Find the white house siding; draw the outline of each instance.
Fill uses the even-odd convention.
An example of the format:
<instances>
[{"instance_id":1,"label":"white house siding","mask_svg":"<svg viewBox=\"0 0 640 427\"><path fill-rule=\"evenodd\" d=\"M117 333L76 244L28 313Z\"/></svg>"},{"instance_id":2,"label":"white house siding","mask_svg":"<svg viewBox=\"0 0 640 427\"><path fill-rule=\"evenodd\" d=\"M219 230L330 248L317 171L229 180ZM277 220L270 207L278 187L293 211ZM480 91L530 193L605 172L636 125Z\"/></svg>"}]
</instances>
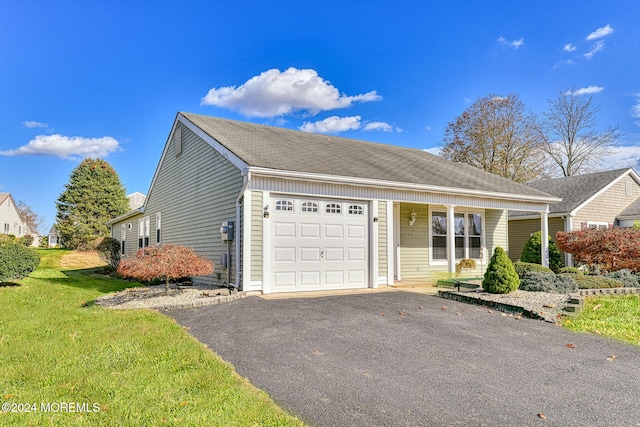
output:
<instances>
[{"instance_id":1,"label":"white house siding","mask_svg":"<svg viewBox=\"0 0 640 427\"><path fill-rule=\"evenodd\" d=\"M389 226L388 219L387 205L386 201L380 201L378 204L378 279L380 284L387 284L388 268L387 257L388 259L388 239L387 230Z\"/></svg>"},{"instance_id":2,"label":"white house siding","mask_svg":"<svg viewBox=\"0 0 640 427\"><path fill-rule=\"evenodd\" d=\"M250 281L256 285L250 285L251 288L255 287L260 290L262 285L263 257L263 208L265 204L263 201L263 193L258 191L251 191L251 205L252 209L251 218L251 274Z\"/></svg>"},{"instance_id":3,"label":"white house siding","mask_svg":"<svg viewBox=\"0 0 640 427\"><path fill-rule=\"evenodd\" d=\"M9 234L17 237L21 237L25 235L27 230L20 217L16 209L14 201L10 195L0 204L0 234Z\"/></svg>"},{"instance_id":4,"label":"white house siding","mask_svg":"<svg viewBox=\"0 0 640 427\"><path fill-rule=\"evenodd\" d=\"M208 144L179 122L176 126L181 134L182 151L176 157L172 140L165 149L146 202L144 216L150 216L150 244L155 244L156 231L155 216L158 211L162 214L161 234L161 243L181 244L192 248L201 255L216 263L214 275L195 279L204 282L222 284L227 281L227 271L220 263L221 255L227 252L227 245L221 241L220 227L223 221L236 221L236 202L243 183L241 172ZM229 249L230 282L235 283L235 245L240 235L236 229L236 238ZM134 234L137 250L137 229ZM138 224L137 219L134 223L134 229Z\"/></svg>"}]
</instances>

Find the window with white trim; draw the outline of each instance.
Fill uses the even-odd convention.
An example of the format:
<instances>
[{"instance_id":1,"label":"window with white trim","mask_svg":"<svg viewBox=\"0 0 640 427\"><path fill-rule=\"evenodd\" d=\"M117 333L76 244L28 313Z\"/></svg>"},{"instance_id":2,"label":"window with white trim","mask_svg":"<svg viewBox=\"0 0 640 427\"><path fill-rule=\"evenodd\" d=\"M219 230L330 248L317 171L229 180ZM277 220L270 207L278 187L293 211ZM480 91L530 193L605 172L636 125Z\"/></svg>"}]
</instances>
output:
<instances>
[{"instance_id":1,"label":"window with white trim","mask_svg":"<svg viewBox=\"0 0 640 427\"><path fill-rule=\"evenodd\" d=\"M364 215L364 209L362 205L350 205L348 208L348 214L353 215Z\"/></svg>"},{"instance_id":2,"label":"window with white trim","mask_svg":"<svg viewBox=\"0 0 640 427\"><path fill-rule=\"evenodd\" d=\"M318 213L319 211L319 207L317 202L306 201L301 203L301 212L312 213Z\"/></svg>"},{"instance_id":3,"label":"window with white trim","mask_svg":"<svg viewBox=\"0 0 640 427\"><path fill-rule=\"evenodd\" d=\"M606 222L587 221L587 227L588 229L605 230L609 228L609 224Z\"/></svg>"},{"instance_id":4,"label":"window with white trim","mask_svg":"<svg viewBox=\"0 0 640 427\"><path fill-rule=\"evenodd\" d=\"M149 239L150 217L146 217L139 220L138 227L138 243L139 249L141 249L149 246Z\"/></svg>"},{"instance_id":5,"label":"window with white trim","mask_svg":"<svg viewBox=\"0 0 640 427\"><path fill-rule=\"evenodd\" d=\"M326 213L339 214L341 213L341 204L337 203L327 203L325 206L325 211Z\"/></svg>"},{"instance_id":6,"label":"window with white trim","mask_svg":"<svg viewBox=\"0 0 640 427\"><path fill-rule=\"evenodd\" d=\"M456 212L454 215L454 231L455 253L456 260L465 258L480 259L483 233L482 226L482 214L470 212ZM448 259L447 243L447 217L446 212L440 211L431 211L431 244L432 252L431 256L432 260L441 260L443 261Z\"/></svg>"},{"instance_id":7,"label":"window with white trim","mask_svg":"<svg viewBox=\"0 0 640 427\"><path fill-rule=\"evenodd\" d=\"M294 205L292 200L277 200L275 206L275 210L278 211L284 211L293 212L294 210Z\"/></svg>"}]
</instances>

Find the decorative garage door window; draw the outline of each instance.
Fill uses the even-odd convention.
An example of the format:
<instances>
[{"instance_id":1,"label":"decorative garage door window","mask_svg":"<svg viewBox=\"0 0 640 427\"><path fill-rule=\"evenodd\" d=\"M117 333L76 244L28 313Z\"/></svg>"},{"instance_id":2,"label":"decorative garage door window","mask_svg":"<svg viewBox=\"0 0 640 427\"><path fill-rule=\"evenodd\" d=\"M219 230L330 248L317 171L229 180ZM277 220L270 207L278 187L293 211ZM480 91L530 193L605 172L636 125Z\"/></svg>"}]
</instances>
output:
<instances>
[{"instance_id":1,"label":"decorative garage door window","mask_svg":"<svg viewBox=\"0 0 640 427\"><path fill-rule=\"evenodd\" d=\"M294 205L292 200L280 200L276 201L276 211L288 211L293 212L294 210Z\"/></svg>"},{"instance_id":2,"label":"decorative garage door window","mask_svg":"<svg viewBox=\"0 0 640 427\"><path fill-rule=\"evenodd\" d=\"M341 205L337 203L327 203L326 206L325 211L326 213L339 214L341 213Z\"/></svg>"},{"instance_id":3,"label":"decorative garage door window","mask_svg":"<svg viewBox=\"0 0 640 427\"><path fill-rule=\"evenodd\" d=\"M348 214L353 215L364 215L364 210L362 205L350 205L348 209Z\"/></svg>"},{"instance_id":4,"label":"decorative garage door window","mask_svg":"<svg viewBox=\"0 0 640 427\"><path fill-rule=\"evenodd\" d=\"M319 212L318 203L316 202L302 202L301 206L301 210L302 212L313 213L317 213Z\"/></svg>"}]
</instances>

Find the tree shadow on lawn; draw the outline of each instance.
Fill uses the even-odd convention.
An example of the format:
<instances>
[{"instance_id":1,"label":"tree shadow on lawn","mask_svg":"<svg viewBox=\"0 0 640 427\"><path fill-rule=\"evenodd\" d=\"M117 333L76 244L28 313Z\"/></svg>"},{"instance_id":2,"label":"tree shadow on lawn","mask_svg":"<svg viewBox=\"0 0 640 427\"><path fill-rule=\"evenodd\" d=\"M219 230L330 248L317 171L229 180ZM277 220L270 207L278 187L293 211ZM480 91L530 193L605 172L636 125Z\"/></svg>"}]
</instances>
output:
<instances>
[{"instance_id":1,"label":"tree shadow on lawn","mask_svg":"<svg viewBox=\"0 0 640 427\"><path fill-rule=\"evenodd\" d=\"M21 286L20 283L14 282L0 282L0 287L17 287Z\"/></svg>"},{"instance_id":2,"label":"tree shadow on lawn","mask_svg":"<svg viewBox=\"0 0 640 427\"><path fill-rule=\"evenodd\" d=\"M101 294L107 294L120 291L129 288L141 287L145 285L135 281L127 281L104 273L104 267L94 267L92 268L65 270L60 271L67 277L53 278L40 278L39 280L47 281L56 284L63 285L80 289L97 291ZM84 305L93 305L93 300Z\"/></svg>"}]
</instances>

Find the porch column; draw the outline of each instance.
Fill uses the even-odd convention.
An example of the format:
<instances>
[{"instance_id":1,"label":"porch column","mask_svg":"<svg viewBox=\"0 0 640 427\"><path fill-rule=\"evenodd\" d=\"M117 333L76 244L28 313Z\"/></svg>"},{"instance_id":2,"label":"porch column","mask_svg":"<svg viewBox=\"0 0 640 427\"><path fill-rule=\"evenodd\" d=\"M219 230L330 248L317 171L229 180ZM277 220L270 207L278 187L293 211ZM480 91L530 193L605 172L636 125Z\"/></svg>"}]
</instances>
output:
<instances>
[{"instance_id":1,"label":"porch column","mask_svg":"<svg viewBox=\"0 0 640 427\"><path fill-rule=\"evenodd\" d=\"M447 208L447 216L446 220L447 226L447 231L448 271L450 273L455 273L456 269L455 250L455 234L454 205L448 205Z\"/></svg>"},{"instance_id":2,"label":"porch column","mask_svg":"<svg viewBox=\"0 0 640 427\"><path fill-rule=\"evenodd\" d=\"M541 215L541 257L542 265L549 268L549 247L548 240L549 236L548 225L548 211L544 211L540 213Z\"/></svg>"},{"instance_id":3,"label":"porch column","mask_svg":"<svg viewBox=\"0 0 640 427\"><path fill-rule=\"evenodd\" d=\"M565 227L564 232L568 232L572 231L573 227L573 217L570 213L565 219ZM569 267L570 267L574 266L573 261L572 254L568 253L565 253L565 265Z\"/></svg>"}]
</instances>

